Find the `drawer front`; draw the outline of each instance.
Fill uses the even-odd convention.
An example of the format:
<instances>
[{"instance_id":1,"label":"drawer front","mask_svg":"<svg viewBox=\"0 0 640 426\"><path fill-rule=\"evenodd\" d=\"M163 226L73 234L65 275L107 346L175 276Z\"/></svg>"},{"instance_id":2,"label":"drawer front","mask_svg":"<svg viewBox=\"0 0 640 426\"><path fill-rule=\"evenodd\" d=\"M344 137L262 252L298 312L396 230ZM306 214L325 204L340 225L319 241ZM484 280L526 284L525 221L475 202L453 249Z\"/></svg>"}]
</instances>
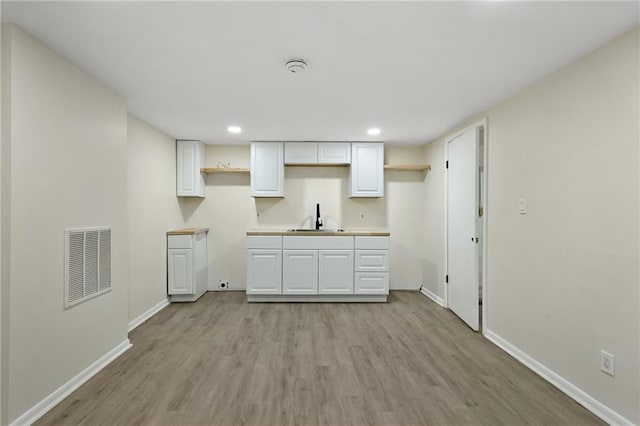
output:
<instances>
[{"instance_id":1,"label":"drawer front","mask_svg":"<svg viewBox=\"0 0 640 426\"><path fill-rule=\"evenodd\" d=\"M355 275L355 284L354 293L357 294L367 295L378 294L389 294L389 273L373 273L357 272Z\"/></svg>"},{"instance_id":2,"label":"drawer front","mask_svg":"<svg viewBox=\"0 0 640 426\"><path fill-rule=\"evenodd\" d=\"M193 235L169 235L168 238L167 245L168 249L188 249L192 248L193 240Z\"/></svg>"},{"instance_id":3,"label":"drawer front","mask_svg":"<svg viewBox=\"0 0 640 426\"><path fill-rule=\"evenodd\" d=\"M381 272L388 272L389 268L389 250L355 250L355 270L358 271Z\"/></svg>"},{"instance_id":4,"label":"drawer front","mask_svg":"<svg viewBox=\"0 0 640 426\"><path fill-rule=\"evenodd\" d=\"M390 247L390 238L387 236L355 236L355 249L383 250L388 250Z\"/></svg>"},{"instance_id":5,"label":"drawer front","mask_svg":"<svg viewBox=\"0 0 640 426\"><path fill-rule=\"evenodd\" d=\"M354 236L283 236L283 249L303 249L312 250L335 249L353 249L354 245Z\"/></svg>"},{"instance_id":6,"label":"drawer front","mask_svg":"<svg viewBox=\"0 0 640 426\"><path fill-rule=\"evenodd\" d=\"M282 236L247 236L247 249L282 249Z\"/></svg>"}]
</instances>

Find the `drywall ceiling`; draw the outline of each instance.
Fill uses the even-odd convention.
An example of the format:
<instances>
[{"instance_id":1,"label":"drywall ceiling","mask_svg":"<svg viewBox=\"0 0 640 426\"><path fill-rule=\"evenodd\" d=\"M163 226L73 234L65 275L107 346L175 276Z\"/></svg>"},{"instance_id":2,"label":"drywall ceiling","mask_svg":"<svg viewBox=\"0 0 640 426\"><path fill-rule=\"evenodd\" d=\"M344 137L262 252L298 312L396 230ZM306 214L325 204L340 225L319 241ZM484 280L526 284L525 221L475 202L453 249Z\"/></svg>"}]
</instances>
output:
<instances>
[{"instance_id":1,"label":"drywall ceiling","mask_svg":"<svg viewBox=\"0 0 640 426\"><path fill-rule=\"evenodd\" d=\"M383 140L391 144L423 144L639 24L638 2L230 2L1 2L2 21L16 24L126 97L131 112L175 138L201 139L207 143L233 144L259 140ZM309 62L307 71L293 75L285 71L284 64L288 59L300 57ZM244 132L233 136L226 131L228 125L240 125ZM383 130L379 136L367 136L366 129L375 126Z\"/></svg>"}]
</instances>

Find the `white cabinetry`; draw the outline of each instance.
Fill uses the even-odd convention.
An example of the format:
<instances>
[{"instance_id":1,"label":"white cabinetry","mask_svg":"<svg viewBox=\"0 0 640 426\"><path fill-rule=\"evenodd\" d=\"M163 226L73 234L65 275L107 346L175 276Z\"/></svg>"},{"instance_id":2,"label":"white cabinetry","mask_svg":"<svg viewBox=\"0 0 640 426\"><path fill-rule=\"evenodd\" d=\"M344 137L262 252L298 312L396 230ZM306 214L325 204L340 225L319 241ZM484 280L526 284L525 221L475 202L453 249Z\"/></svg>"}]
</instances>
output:
<instances>
[{"instance_id":1,"label":"white cabinetry","mask_svg":"<svg viewBox=\"0 0 640 426\"><path fill-rule=\"evenodd\" d=\"M247 245L248 249L247 254L247 285L246 290L248 295L275 295L282 294L282 236L249 236Z\"/></svg>"},{"instance_id":2,"label":"white cabinetry","mask_svg":"<svg viewBox=\"0 0 640 426\"><path fill-rule=\"evenodd\" d=\"M318 143L318 164L351 164L351 143L334 142Z\"/></svg>"},{"instance_id":3,"label":"white cabinetry","mask_svg":"<svg viewBox=\"0 0 640 426\"><path fill-rule=\"evenodd\" d=\"M384 147L383 143L351 143L350 193L349 197L382 197L384 194Z\"/></svg>"},{"instance_id":4,"label":"white cabinetry","mask_svg":"<svg viewBox=\"0 0 640 426\"><path fill-rule=\"evenodd\" d=\"M284 233L284 236L248 235L247 280L248 301L352 301L381 302L386 301L389 287L389 236L355 236L348 235L306 236L297 236Z\"/></svg>"},{"instance_id":5,"label":"white cabinetry","mask_svg":"<svg viewBox=\"0 0 640 426\"><path fill-rule=\"evenodd\" d=\"M317 294L318 290L318 250L283 250L283 265L282 288L282 294L302 295Z\"/></svg>"},{"instance_id":6,"label":"white cabinetry","mask_svg":"<svg viewBox=\"0 0 640 426\"><path fill-rule=\"evenodd\" d=\"M355 283L354 294L388 294L389 290L389 237L363 237L355 236Z\"/></svg>"},{"instance_id":7,"label":"white cabinetry","mask_svg":"<svg viewBox=\"0 0 640 426\"><path fill-rule=\"evenodd\" d=\"M177 196L190 197L205 197L205 181L200 169L204 167L205 155L205 147L203 143L199 141L187 140L177 140L177 161L176 168Z\"/></svg>"},{"instance_id":8,"label":"white cabinetry","mask_svg":"<svg viewBox=\"0 0 640 426\"><path fill-rule=\"evenodd\" d=\"M330 295L341 294L353 294L354 288L354 271L353 250L319 250L319 274L318 293Z\"/></svg>"},{"instance_id":9,"label":"white cabinetry","mask_svg":"<svg viewBox=\"0 0 640 426\"><path fill-rule=\"evenodd\" d=\"M285 142L285 164L295 165L314 164L335 165L350 164L351 160L351 143L338 142Z\"/></svg>"},{"instance_id":10,"label":"white cabinetry","mask_svg":"<svg viewBox=\"0 0 640 426\"><path fill-rule=\"evenodd\" d=\"M195 301L206 292L208 288L207 277L207 256L206 231L201 231L196 233L185 235L167 235L167 242L168 293L172 302L180 302Z\"/></svg>"},{"instance_id":11,"label":"white cabinetry","mask_svg":"<svg viewBox=\"0 0 640 426\"><path fill-rule=\"evenodd\" d=\"M285 142L285 164L317 164L318 160L318 144L314 142Z\"/></svg>"},{"instance_id":12,"label":"white cabinetry","mask_svg":"<svg viewBox=\"0 0 640 426\"><path fill-rule=\"evenodd\" d=\"M251 144L251 168L250 172L251 186L251 192L253 197L283 197L284 193L284 164L283 153L284 151L282 142L255 142Z\"/></svg>"}]
</instances>

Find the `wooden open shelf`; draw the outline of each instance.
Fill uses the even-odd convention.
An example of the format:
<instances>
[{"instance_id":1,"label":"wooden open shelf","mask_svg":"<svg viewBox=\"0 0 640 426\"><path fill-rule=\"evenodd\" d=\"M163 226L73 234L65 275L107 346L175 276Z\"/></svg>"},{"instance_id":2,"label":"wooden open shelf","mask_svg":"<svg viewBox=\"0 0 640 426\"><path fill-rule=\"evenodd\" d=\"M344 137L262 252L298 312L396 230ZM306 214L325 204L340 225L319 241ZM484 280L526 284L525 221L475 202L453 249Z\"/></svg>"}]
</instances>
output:
<instances>
[{"instance_id":1,"label":"wooden open shelf","mask_svg":"<svg viewBox=\"0 0 640 426\"><path fill-rule=\"evenodd\" d=\"M393 165L387 164L383 166L385 170L409 171L430 171L431 169L431 165L429 164L401 165Z\"/></svg>"},{"instance_id":2,"label":"wooden open shelf","mask_svg":"<svg viewBox=\"0 0 640 426\"><path fill-rule=\"evenodd\" d=\"M207 174L220 173L240 173L249 174L250 172L249 168L221 168L215 167L213 168L203 168L201 169L201 173Z\"/></svg>"}]
</instances>

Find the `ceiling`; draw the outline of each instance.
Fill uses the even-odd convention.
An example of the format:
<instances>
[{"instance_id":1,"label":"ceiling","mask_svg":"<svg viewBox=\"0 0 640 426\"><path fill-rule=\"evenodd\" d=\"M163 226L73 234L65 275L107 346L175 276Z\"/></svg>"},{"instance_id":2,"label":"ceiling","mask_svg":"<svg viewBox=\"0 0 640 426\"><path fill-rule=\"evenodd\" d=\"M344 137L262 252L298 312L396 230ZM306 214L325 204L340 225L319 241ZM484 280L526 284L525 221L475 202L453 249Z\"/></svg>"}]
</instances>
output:
<instances>
[{"instance_id":1,"label":"ceiling","mask_svg":"<svg viewBox=\"0 0 640 426\"><path fill-rule=\"evenodd\" d=\"M175 138L196 139L215 144L242 144L254 140L283 140L352 141L383 140L389 144L409 145L426 143L552 72L639 24L639 2L263 2L1 2L2 22L14 22L59 53L97 77L127 99L129 111ZM283 67L288 58L304 58L309 66L304 73L290 74ZM234 135L226 132L229 125L241 126L244 132ZM383 131L379 136L368 136L366 129L377 126Z\"/></svg>"}]
</instances>

